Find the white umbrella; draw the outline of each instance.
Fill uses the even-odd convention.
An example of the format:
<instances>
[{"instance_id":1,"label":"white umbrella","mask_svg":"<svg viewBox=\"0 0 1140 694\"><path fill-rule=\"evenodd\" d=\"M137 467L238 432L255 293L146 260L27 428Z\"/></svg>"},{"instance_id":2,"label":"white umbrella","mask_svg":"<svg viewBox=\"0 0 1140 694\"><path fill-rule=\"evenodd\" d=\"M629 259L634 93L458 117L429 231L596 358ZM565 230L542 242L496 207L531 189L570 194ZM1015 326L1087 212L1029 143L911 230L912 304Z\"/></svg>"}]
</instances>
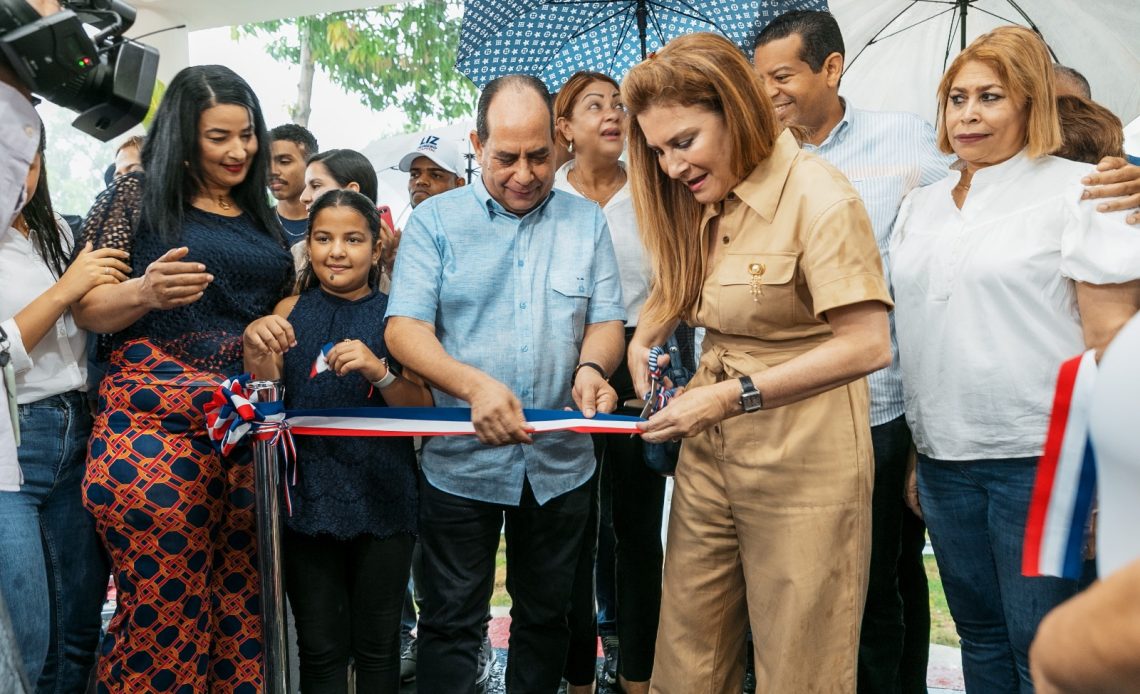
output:
<instances>
[{"instance_id":1,"label":"white umbrella","mask_svg":"<svg viewBox=\"0 0 1140 694\"><path fill-rule=\"evenodd\" d=\"M888 0L829 0L829 6L841 28L845 39L847 69L842 79L841 92L862 109L912 111L932 122L936 115L936 87L945 69L961 49L963 15L966 43L1000 25L1014 23L1034 28L1044 37L1057 62L1077 69L1090 80L1094 99L1116 113L1126 123L1140 114L1140 4L1135 0L1031 0Z\"/></svg>"},{"instance_id":2,"label":"white umbrella","mask_svg":"<svg viewBox=\"0 0 1140 694\"><path fill-rule=\"evenodd\" d=\"M376 170L378 179L378 204L388 204L393 212L397 226L402 225L411 209L407 188L408 174L397 169L399 162L405 154L415 150L424 136L431 134L437 135L454 143L459 153L460 160L454 163L461 177L469 179L467 168L471 167L478 172L478 166L471 153L468 135L474 127L474 121L469 118L454 123L418 132L393 135L373 141L361 150Z\"/></svg>"}]
</instances>

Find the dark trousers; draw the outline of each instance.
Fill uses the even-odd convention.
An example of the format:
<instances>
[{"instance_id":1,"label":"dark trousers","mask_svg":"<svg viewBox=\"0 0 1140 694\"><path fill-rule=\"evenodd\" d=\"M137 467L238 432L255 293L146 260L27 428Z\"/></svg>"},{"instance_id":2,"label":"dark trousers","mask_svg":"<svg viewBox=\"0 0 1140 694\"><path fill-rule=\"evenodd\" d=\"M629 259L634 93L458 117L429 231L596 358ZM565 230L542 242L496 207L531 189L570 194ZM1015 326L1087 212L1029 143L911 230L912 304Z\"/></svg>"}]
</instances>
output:
<instances>
[{"instance_id":1,"label":"dark trousers","mask_svg":"<svg viewBox=\"0 0 1140 694\"><path fill-rule=\"evenodd\" d=\"M349 658L354 661L357 692L398 693L400 685L400 621L404 591L407 584L414 538L403 533L383 540L367 535L345 541L325 536L314 537L287 530L284 535L283 555L287 591L292 607L298 636L301 688L306 694L346 693Z\"/></svg>"},{"instance_id":2,"label":"dark trousers","mask_svg":"<svg viewBox=\"0 0 1140 694\"><path fill-rule=\"evenodd\" d=\"M599 462L601 515L612 518L613 547L611 556L600 555L603 546L596 536L584 538L583 556L597 553L597 593L603 592L604 563L613 562L613 585L607 587L615 596L616 628L620 646L620 674L630 682L648 681L652 673L661 597L663 554L661 538L665 478L650 470L644 462L641 438L622 435L594 436L596 456ZM579 561L571 618L572 638L565 675L569 684L584 685L593 682L597 656L597 628L594 611L595 563ZM623 364L610 379L620 401L636 398L627 365Z\"/></svg>"},{"instance_id":3,"label":"dark trousers","mask_svg":"<svg viewBox=\"0 0 1140 694\"><path fill-rule=\"evenodd\" d=\"M423 608L419 620L417 690L423 694L473 694L483 621L492 591L500 529L505 529L507 562L507 589L512 599L510 644L505 685L511 694L554 694L559 686L569 638L567 615L574 572L589 511L590 487L587 483L539 506L527 481L518 507L478 501L453 495L435 488L425 479L421 484L420 514Z\"/></svg>"},{"instance_id":4,"label":"dark trousers","mask_svg":"<svg viewBox=\"0 0 1140 694\"><path fill-rule=\"evenodd\" d=\"M858 693L863 694L912 694L926 691L925 675L929 645L929 607L922 553L925 542L924 525L906 506L903 497L907 459L911 444L911 435L904 418L900 417L872 428L875 463L874 491L872 497L872 538L868 590L861 630L858 667Z\"/></svg>"},{"instance_id":5,"label":"dark trousers","mask_svg":"<svg viewBox=\"0 0 1140 694\"><path fill-rule=\"evenodd\" d=\"M903 513L900 556L898 564L898 583L903 602L903 618L905 629L902 654L899 666L900 691L907 694L927 692L927 680L930 643L930 631L931 621L928 584L923 554L926 544L926 527L924 522L907 507Z\"/></svg>"},{"instance_id":6,"label":"dark trousers","mask_svg":"<svg viewBox=\"0 0 1140 694\"><path fill-rule=\"evenodd\" d=\"M595 577L595 562L600 559L597 552L599 548L599 504L598 485L602 464L599 459L599 467L588 484L590 488L589 510L577 562L574 569L573 584L568 615L569 641L562 677L571 685L584 686L594 682L596 675L598 630L595 596L598 586ZM596 450L604 444L599 441L603 436L594 436Z\"/></svg>"}]
</instances>

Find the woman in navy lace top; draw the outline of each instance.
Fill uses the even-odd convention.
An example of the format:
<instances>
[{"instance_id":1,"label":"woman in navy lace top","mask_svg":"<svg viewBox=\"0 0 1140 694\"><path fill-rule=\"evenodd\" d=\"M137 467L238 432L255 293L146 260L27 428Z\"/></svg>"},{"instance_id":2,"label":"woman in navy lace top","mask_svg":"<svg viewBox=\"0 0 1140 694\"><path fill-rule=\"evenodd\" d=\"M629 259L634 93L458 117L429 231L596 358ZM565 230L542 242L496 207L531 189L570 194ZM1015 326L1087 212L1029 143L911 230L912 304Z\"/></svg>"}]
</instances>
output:
<instances>
[{"instance_id":1,"label":"woman in navy lace top","mask_svg":"<svg viewBox=\"0 0 1140 694\"><path fill-rule=\"evenodd\" d=\"M207 439L202 408L220 382L242 369L241 333L250 321L267 312L288 290L293 270L277 219L267 200L268 139L258 100L244 80L224 66L194 66L179 72L169 85L141 154L145 171L120 177L96 201L76 244L123 249L130 254L131 280L90 291L73 312L79 325L104 335L102 347L110 352L89 451L84 498L110 557L118 595L116 614L107 631L98 668L99 691L164 691L186 685L193 691L258 692L261 688L261 639L251 468L247 455L221 460Z\"/></svg>"},{"instance_id":2,"label":"woman in navy lace top","mask_svg":"<svg viewBox=\"0 0 1140 694\"><path fill-rule=\"evenodd\" d=\"M358 691L397 693L399 689L399 625L416 530L418 481L413 446L410 437L341 437L299 436L296 440L299 479L292 488L293 507L283 542L286 584L297 625L302 689L307 693L343 692L349 658L354 660ZM299 295L280 301L273 313L250 324L244 335L245 367L260 378L283 378L287 408L431 406L431 394L414 373L390 370L382 336L387 297L376 289L381 246L379 217L373 202L360 193L345 189L325 193L312 205L306 242L309 260L298 281ZM328 343L327 369L310 376L315 359Z\"/></svg>"}]
</instances>

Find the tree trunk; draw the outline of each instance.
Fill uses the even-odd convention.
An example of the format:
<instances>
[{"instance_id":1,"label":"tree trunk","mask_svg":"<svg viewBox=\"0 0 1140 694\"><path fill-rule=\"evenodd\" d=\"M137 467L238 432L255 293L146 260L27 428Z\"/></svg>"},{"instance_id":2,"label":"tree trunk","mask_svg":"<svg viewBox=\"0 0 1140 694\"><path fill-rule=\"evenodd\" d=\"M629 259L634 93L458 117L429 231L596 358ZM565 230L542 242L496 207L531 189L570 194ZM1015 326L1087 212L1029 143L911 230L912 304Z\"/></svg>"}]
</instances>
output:
<instances>
[{"instance_id":1,"label":"tree trunk","mask_svg":"<svg viewBox=\"0 0 1140 694\"><path fill-rule=\"evenodd\" d=\"M293 122L307 128L311 112L311 102L315 68L311 45L311 25L307 22L302 21L300 28L300 60L301 72L296 103L292 110Z\"/></svg>"}]
</instances>

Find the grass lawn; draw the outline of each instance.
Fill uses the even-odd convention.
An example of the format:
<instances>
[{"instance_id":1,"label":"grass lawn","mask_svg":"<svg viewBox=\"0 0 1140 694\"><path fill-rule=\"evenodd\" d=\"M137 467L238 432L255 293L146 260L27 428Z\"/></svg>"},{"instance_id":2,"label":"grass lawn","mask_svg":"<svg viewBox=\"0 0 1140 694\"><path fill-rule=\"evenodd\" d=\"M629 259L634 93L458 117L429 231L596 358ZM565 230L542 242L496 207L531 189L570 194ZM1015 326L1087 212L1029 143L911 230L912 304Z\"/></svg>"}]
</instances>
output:
<instances>
[{"instance_id":1,"label":"grass lawn","mask_svg":"<svg viewBox=\"0 0 1140 694\"><path fill-rule=\"evenodd\" d=\"M924 561L929 586L931 619L931 626L930 643L935 644L956 647L960 647L959 640L949 612L937 565L934 556L926 555Z\"/></svg>"}]
</instances>

